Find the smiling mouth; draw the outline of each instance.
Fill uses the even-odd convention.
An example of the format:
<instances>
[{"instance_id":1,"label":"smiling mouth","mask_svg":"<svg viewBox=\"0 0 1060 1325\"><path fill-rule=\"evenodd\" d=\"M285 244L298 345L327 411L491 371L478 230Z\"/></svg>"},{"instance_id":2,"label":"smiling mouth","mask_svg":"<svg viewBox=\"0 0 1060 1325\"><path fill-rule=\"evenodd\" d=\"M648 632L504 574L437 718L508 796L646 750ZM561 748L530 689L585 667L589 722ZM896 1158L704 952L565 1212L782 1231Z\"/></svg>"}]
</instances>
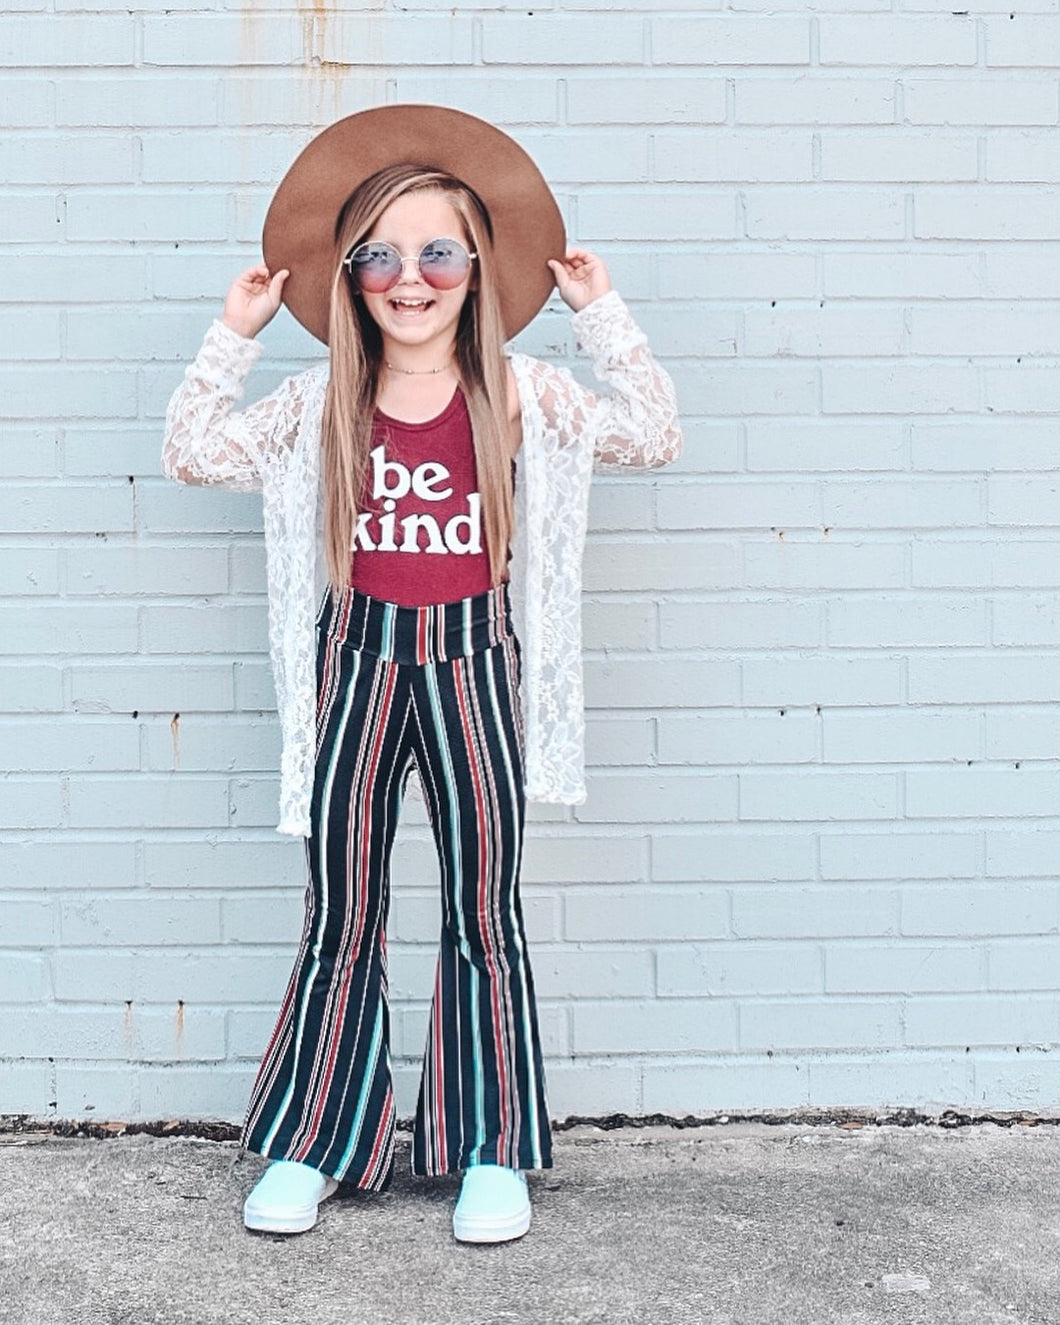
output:
<instances>
[{"instance_id":1,"label":"smiling mouth","mask_svg":"<svg viewBox=\"0 0 1060 1325\"><path fill-rule=\"evenodd\" d=\"M402 316L411 317L424 312L433 305L435 301L431 299L414 299L394 298L388 301L391 307Z\"/></svg>"}]
</instances>

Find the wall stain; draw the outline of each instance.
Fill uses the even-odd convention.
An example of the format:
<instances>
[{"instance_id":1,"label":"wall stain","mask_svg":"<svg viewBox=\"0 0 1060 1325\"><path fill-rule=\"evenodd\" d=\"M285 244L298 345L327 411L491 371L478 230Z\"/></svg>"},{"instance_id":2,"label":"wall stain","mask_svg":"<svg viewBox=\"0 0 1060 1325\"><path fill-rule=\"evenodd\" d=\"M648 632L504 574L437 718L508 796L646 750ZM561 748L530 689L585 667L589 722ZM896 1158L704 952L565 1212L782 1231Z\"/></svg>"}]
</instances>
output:
<instances>
[{"instance_id":1,"label":"wall stain","mask_svg":"<svg viewBox=\"0 0 1060 1325\"><path fill-rule=\"evenodd\" d=\"M225 114L226 123L238 144L233 170L244 182L275 189L284 170L269 180L262 178L261 135L288 142L290 162L324 127L355 111L393 99L394 77L400 65L383 66L401 15L394 14L394 0L367 0L352 13L345 10L340 0L296 0L287 12L259 8L255 0L242 0L238 5L239 39ZM268 198L265 192L237 208L244 228L249 218L241 214L246 206L263 221ZM275 51L276 32L287 32L288 50Z\"/></svg>"},{"instance_id":2,"label":"wall stain","mask_svg":"<svg viewBox=\"0 0 1060 1325\"><path fill-rule=\"evenodd\" d=\"M180 713L175 713L172 718L170 723L173 757L173 770L179 769L180 757Z\"/></svg>"},{"instance_id":3,"label":"wall stain","mask_svg":"<svg viewBox=\"0 0 1060 1325\"><path fill-rule=\"evenodd\" d=\"M314 133L349 110L346 79L351 76L358 78L359 105L373 104L384 99L385 72L380 66L385 26L394 20L386 15L392 0L369 0L368 6L348 17L339 0L295 0L294 8L300 39L300 58L293 53L290 65L262 67L269 29L282 20L278 12L258 10L253 0L244 0L239 9L241 37L236 70L258 67L258 78L284 77L293 92L291 112L279 115L277 126L309 125ZM238 99L244 100L237 120L244 125L263 122L251 89L256 79L235 79ZM349 59L335 53L342 48L343 24L347 17L355 18L356 47ZM252 169L252 161L246 161L246 169Z\"/></svg>"},{"instance_id":4,"label":"wall stain","mask_svg":"<svg viewBox=\"0 0 1060 1325\"><path fill-rule=\"evenodd\" d=\"M185 1025L185 1006L183 1000L178 1000L175 1023L176 1039L176 1047L178 1056L183 1057L185 1049L184 1043Z\"/></svg>"},{"instance_id":5,"label":"wall stain","mask_svg":"<svg viewBox=\"0 0 1060 1325\"><path fill-rule=\"evenodd\" d=\"M303 19L303 47L306 45L306 27L309 31L309 51L307 65L314 75L313 84L305 89L309 97L309 117L314 126L323 126L341 117L344 107L345 78L358 75L373 77L378 68L374 58L366 64L359 64L356 59L346 59L336 53L341 49L343 11L328 0L296 0ZM362 28L358 32L361 54L377 57L385 18L381 13L377 21L369 22L366 41ZM374 0L373 10L383 11L387 6L388 0ZM372 10L359 10L357 15L368 18Z\"/></svg>"}]
</instances>

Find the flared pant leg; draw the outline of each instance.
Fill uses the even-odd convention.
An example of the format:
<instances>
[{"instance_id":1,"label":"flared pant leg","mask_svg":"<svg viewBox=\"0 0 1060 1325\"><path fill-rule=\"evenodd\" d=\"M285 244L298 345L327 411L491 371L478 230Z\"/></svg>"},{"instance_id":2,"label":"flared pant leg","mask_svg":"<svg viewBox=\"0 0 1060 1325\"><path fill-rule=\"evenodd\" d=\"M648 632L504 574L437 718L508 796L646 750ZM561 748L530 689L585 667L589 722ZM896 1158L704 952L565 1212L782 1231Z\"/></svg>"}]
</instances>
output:
<instances>
[{"instance_id":1,"label":"flared pant leg","mask_svg":"<svg viewBox=\"0 0 1060 1325\"><path fill-rule=\"evenodd\" d=\"M414 1132L413 1171L422 1174L442 1174L485 1162L526 1169L551 1167L551 1142L535 998L518 889L525 811L521 717L518 697L519 645L512 633L491 648L417 670L412 679L413 746L439 856L442 882L441 941Z\"/></svg>"},{"instance_id":2,"label":"flared pant leg","mask_svg":"<svg viewBox=\"0 0 1060 1325\"><path fill-rule=\"evenodd\" d=\"M277 1024L258 1073L244 1125L243 1145L263 1155L306 1163L330 1175L369 1190L386 1188L391 1178L396 1118L392 1086L385 926L389 906L390 858L409 762L406 726L409 713L409 678L397 664L326 638L318 652L318 757L311 812L312 834L307 844L309 875L302 940Z\"/></svg>"}]
</instances>

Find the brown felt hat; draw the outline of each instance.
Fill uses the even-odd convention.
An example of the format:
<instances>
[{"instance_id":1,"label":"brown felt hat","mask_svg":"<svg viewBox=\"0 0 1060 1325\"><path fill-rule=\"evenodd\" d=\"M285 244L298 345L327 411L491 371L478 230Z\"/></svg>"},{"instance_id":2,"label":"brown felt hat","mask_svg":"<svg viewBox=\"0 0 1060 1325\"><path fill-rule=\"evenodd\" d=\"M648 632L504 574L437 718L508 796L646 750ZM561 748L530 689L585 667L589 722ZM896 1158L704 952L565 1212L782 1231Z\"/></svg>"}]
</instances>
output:
<instances>
[{"instance_id":1,"label":"brown felt hat","mask_svg":"<svg viewBox=\"0 0 1060 1325\"><path fill-rule=\"evenodd\" d=\"M556 284L546 260L565 258L565 231L559 208L542 175L526 151L509 136L487 122L463 112L436 105L404 104L372 108L343 118L321 132L300 153L277 188L265 220L262 245L264 259L271 272L289 268L282 298L295 318L320 341L328 342L329 294L334 273L334 225L342 205L362 180L388 165L406 162L443 170L470 186L487 206L493 226L495 265L505 334L509 339L534 319Z\"/></svg>"}]
</instances>

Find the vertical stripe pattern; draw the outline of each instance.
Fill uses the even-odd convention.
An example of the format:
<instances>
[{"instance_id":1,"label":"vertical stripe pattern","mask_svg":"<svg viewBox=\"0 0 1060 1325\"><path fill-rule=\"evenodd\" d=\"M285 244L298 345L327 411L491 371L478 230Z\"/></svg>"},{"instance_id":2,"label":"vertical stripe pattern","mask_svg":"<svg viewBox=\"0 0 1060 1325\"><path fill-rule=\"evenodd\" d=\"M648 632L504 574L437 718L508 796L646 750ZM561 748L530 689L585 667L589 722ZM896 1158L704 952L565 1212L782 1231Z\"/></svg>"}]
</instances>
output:
<instances>
[{"instance_id":1,"label":"vertical stripe pattern","mask_svg":"<svg viewBox=\"0 0 1060 1325\"><path fill-rule=\"evenodd\" d=\"M423 607L403 607L349 589L323 602L317 626L317 748L304 927L292 975L249 1101L242 1144L266 1156L300 1161L365 1190L387 1187L393 1166L395 1114L391 1075L386 947L391 852L407 777L417 769L441 863L441 938L415 1123L412 1171L438 1175L486 1162L531 1169L552 1165L539 1032L518 887L524 831L523 732L519 703L520 647L512 627L507 583L474 597Z\"/></svg>"}]
</instances>

